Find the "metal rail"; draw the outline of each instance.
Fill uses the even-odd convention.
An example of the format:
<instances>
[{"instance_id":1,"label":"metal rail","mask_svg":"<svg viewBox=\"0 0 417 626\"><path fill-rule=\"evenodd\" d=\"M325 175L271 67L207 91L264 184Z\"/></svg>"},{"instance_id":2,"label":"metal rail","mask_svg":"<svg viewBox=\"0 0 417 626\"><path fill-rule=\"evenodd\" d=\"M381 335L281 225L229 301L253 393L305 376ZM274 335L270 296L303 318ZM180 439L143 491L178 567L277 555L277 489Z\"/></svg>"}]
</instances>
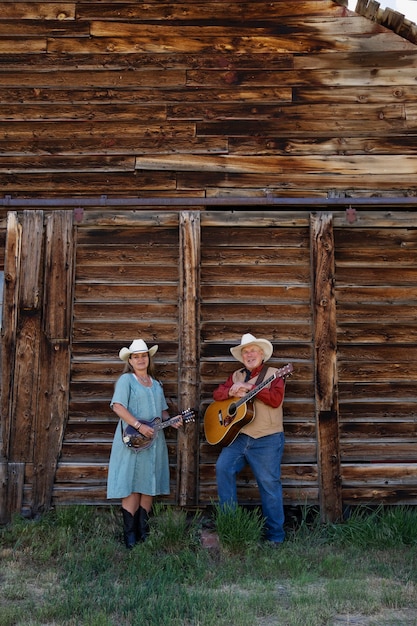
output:
<instances>
[{"instance_id":1,"label":"metal rail","mask_svg":"<svg viewBox=\"0 0 417 626\"><path fill-rule=\"evenodd\" d=\"M383 206L402 207L412 207L417 208L417 196L397 197L373 197L365 198L331 197L327 198L309 197L286 198L269 195L262 197L251 198L247 197L223 197L203 198L177 197L173 198L161 197L142 198L132 197L111 197L104 195L93 197L75 197L65 198L61 197L35 198L15 198L7 195L0 199L0 206L7 207L82 207L103 206L107 207L164 206L216 206L220 207L231 206L281 206L285 207L294 206L299 207L310 206L375 207L379 208Z\"/></svg>"}]
</instances>

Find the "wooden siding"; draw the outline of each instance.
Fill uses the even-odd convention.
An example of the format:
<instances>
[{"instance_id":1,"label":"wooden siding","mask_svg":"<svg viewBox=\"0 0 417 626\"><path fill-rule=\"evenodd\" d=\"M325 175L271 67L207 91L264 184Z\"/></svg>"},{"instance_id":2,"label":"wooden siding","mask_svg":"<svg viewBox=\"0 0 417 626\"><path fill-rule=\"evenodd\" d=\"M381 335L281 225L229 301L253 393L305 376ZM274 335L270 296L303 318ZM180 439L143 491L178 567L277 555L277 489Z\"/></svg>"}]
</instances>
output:
<instances>
[{"instance_id":1,"label":"wooden siding","mask_svg":"<svg viewBox=\"0 0 417 626\"><path fill-rule=\"evenodd\" d=\"M106 504L107 466L116 419L109 406L114 384L123 369L117 351L140 334L161 347L155 359L172 412L190 406L196 409L199 418L182 433L167 432L171 473L171 495L163 500L188 506L206 506L216 498L215 463L219 449L205 442L202 421L214 387L237 367L229 351L246 331L267 337L274 343L274 365L294 364L294 375L288 380L284 413L286 444L283 466L285 504L320 504L324 517L338 519L343 503L417 503L417 397L415 388L417 291L416 287L417 213L351 211L314 213L304 211L126 212L103 213L70 211L10 213L7 223L3 328L2 385L2 406L1 497L10 510L32 515L54 504ZM239 476L238 490L241 502L258 503L258 490L249 469ZM29 269L21 242L41 241L40 262Z\"/></svg>"},{"instance_id":2,"label":"wooden siding","mask_svg":"<svg viewBox=\"0 0 417 626\"><path fill-rule=\"evenodd\" d=\"M228 214L224 216L202 214L201 302L201 331L202 341L201 390L203 411L211 400L212 389L236 369L236 362L230 354L229 348L239 342L243 333L250 332L270 339L274 345L274 359L270 362L279 367L292 361L295 371L287 385L285 411L286 446L283 462L283 473L285 477L285 493L287 500L297 502L317 502L318 494L316 439L314 412L313 355L313 334L311 300L309 226L305 218L297 220L295 224L272 222L268 225L261 225L255 215L252 219ZM200 452L200 499L207 503L216 498L215 473L214 466L220 447L208 445L203 437ZM247 501L258 501L258 492L252 476L245 470L239 482L240 497Z\"/></svg>"},{"instance_id":3,"label":"wooden siding","mask_svg":"<svg viewBox=\"0 0 417 626\"><path fill-rule=\"evenodd\" d=\"M325 197L334 194L363 197L416 195L417 156L413 137L417 129L415 71L417 60L415 29L389 13L380 14L374 2L359 2L358 10L366 17L348 10L344 0L226 2L115 2L2 2L0 21L0 183L3 196L20 197L128 196L188 198L236 197Z\"/></svg>"}]
</instances>

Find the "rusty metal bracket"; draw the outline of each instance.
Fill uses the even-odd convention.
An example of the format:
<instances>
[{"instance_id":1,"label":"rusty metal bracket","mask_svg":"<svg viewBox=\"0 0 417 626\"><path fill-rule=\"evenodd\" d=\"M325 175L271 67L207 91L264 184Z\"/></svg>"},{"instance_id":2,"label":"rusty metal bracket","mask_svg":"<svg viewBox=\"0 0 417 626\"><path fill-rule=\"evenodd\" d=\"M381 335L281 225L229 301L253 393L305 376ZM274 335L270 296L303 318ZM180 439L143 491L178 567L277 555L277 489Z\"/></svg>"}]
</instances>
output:
<instances>
[{"instance_id":1,"label":"rusty metal bracket","mask_svg":"<svg viewBox=\"0 0 417 626\"><path fill-rule=\"evenodd\" d=\"M346 218L347 222L351 224L355 222L357 219L356 209L349 206L346 210Z\"/></svg>"}]
</instances>

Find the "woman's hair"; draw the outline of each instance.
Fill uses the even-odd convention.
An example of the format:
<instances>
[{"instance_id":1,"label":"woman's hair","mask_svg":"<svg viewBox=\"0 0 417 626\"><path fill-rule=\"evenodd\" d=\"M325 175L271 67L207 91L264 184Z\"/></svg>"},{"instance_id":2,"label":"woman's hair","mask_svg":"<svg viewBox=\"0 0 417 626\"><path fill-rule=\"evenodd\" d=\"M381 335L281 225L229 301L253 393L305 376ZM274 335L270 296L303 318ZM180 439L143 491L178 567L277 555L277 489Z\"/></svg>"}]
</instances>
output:
<instances>
[{"instance_id":1,"label":"woman's hair","mask_svg":"<svg viewBox=\"0 0 417 626\"><path fill-rule=\"evenodd\" d=\"M147 372L150 376L154 378L155 376L155 368L153 360L153 357L148 353L149 358L149 362L147 370ZM132 365L127 360L123 372L123 373L132 372L134 371Z\"/></svg>"}]
</instances>

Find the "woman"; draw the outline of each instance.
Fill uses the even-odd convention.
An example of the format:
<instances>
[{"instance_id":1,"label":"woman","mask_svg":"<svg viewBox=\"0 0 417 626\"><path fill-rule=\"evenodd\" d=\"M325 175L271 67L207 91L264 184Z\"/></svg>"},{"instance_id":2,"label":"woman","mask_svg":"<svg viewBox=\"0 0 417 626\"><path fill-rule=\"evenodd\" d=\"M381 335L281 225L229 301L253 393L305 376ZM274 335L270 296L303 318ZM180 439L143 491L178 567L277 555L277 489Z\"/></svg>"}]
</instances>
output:
<instances>
[{"instance_id":1,"label":"woman","mask_svg":"<svg viewBox=\"0 0 417 626\"><path fill-rule=\"evenodd\" d=\"M154 495L169 494L169 475L168 452L164 434L162 429L155 433L150 424L155 417L160 417L164 421L169 419L168 408L161 384L152 377L153 371L151 359L158 349L157 344L149 349L143 339L135 339L129 348L123 347L119 353L119 358L126 363L125 370L116 383L110 406L120 419L114 435L110 458L108 474L107 495L108 499L121 498L123 521L124 539L126 547L130 549L139 541L144 541L148 534L148 521ZM139 451L128 447L123 440L123 431L128 426L132 426L142 436L148 438L155 437L151 445ZM179 418L173 426L178 428L183 421Z\"/></svg>"}]
</instances>

